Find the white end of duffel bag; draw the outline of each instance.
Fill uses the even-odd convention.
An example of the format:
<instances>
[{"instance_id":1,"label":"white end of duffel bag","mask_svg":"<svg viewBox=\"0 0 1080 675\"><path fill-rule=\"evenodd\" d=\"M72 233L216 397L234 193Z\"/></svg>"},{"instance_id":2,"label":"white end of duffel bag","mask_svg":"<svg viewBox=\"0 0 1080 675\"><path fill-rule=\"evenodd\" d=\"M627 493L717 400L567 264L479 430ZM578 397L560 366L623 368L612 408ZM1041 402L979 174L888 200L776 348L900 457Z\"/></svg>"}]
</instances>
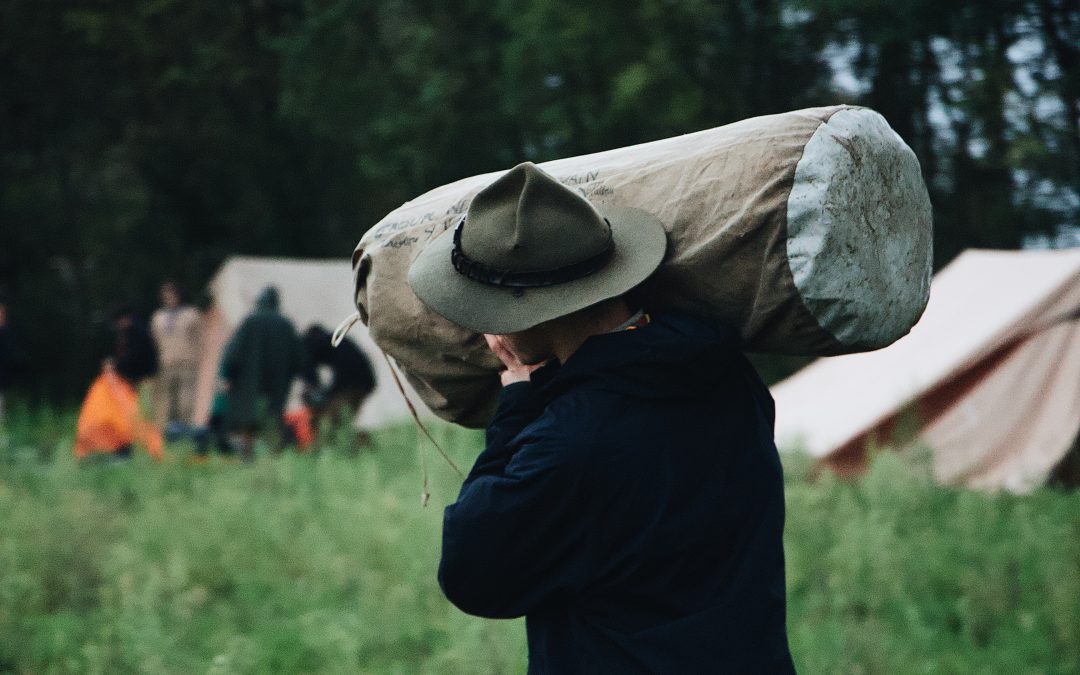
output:
<instances>
[{"instance_id":1,"label":"white end of duffel bag","mask_svg":"<svg viewBox=\"0 0 1080 675\"><path fill-rule=\"evenodd\" d=\"M863 108L839 110L815 131L795 169L794 183L787 202L787 255L794 282L808 310L823 328L845 347L857 350L880 348L905 335L921 314L929 297L931 269L931 206L916 156L879 113Z\"/></svg>"}]
</instances>

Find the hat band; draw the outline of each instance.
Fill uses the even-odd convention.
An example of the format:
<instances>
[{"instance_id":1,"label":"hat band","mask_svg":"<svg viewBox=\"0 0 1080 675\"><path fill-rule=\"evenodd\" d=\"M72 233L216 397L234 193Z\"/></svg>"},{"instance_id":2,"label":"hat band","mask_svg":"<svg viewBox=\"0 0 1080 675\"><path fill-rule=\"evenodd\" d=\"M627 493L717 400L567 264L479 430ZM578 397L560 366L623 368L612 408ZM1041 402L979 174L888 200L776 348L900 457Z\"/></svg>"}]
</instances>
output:
<instances>
[{"instance_id":1,"label":"hat band","mask_svg":"<svg viewBox=\"0 0 1080 675\"><path fill-rule=\"evenodd\" d=\"M550 270L520 272L501 270L469 258L463 251L461 245L461 235L465 220L464 216L455 228L451 253L451 261L456 271L469 279L489 285L510 288L536 288L557 285L586 277L602 269L613 255L614 245L609 222L604 219L608 226L608 240L606 248L596 255L576 263Z\"/></svg>"}]
</instances>

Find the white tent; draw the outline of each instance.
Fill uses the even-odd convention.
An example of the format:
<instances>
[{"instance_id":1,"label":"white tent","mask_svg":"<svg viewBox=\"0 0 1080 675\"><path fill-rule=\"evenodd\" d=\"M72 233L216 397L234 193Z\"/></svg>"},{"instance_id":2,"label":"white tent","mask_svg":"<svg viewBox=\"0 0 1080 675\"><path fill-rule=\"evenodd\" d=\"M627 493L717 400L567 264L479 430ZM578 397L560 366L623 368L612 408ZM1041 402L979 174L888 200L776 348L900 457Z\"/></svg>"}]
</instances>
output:
<instances>
[{"instance_id":1,"label":"white tent","mask_svg":"<svg viewBox=\"0 0 1080 675\"><path fill-rule=\"evenodd\" d=\"M212 399L219 363L224 346L237 326L252 309L256 298L263 288L271 284L279 290L282 313L291 320L300 334L316 322L332 332L339 323L356 311L352 301L353 281L349 260L316 260L246 257L232 257L225 262L208 285L213 304L206 313L196 404L195 424L206 424ZM411 417L391 374L389 366L362 323L357 323L348 334L367 355L375 370L377 386L362 408L357 425L368 428L409 421ZM402 378L410 398L425 417L430 416L416 394Z\"/></svg>"},{"instance_id":2,"label":"white tent","mask_svg":"<svg viewBox=\"0 0 1080 675\"><path fill-rule=\"evenodd\" d=\"M820 359L774 387L777 441L782 449L800 448L842 474L862 470L867 445L918 442L933 449L935 477L945 483L1022 492L1044 482L1076 443L1080 423L1080 249L1059 251L966 251L934 278L925 315L906 337L879 351Z\"/></svg>"}]
</instances>

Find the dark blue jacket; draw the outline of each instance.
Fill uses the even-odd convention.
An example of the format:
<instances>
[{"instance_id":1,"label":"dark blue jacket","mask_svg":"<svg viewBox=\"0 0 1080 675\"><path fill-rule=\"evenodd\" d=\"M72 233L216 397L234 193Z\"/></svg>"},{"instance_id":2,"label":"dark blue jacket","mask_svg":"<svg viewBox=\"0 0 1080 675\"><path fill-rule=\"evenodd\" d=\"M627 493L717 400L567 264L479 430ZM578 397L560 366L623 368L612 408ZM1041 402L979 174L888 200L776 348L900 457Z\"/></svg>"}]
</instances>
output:
<instances>
[{"instance_id":1,"label":"dark blue jacket","mask_svg":"<svg viewBox=\"0 0 1080 675\"><path fill-rule=\"evenodd\" d=\"M457 502L446 508L439 579L446 596L466 613L493 618L526 617L531 673L793 673L786 637L782 535L784 512L782 471L773 439L773 401L740 350L736 334L686 316L660 316L641 329L593 336L561 366L547 366L533 374L532 382L505 387L484 450L464 483Z\"/></svg>"}]
</instances>

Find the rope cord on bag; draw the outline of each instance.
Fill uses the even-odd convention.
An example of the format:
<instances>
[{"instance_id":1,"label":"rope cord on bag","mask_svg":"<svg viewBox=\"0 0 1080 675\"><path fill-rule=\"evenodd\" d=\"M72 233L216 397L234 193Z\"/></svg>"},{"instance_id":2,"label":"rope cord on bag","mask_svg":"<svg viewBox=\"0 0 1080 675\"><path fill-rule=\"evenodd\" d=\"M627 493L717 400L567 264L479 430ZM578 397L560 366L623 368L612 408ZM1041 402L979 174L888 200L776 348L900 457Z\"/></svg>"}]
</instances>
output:
<instances>
[{"instance_id":1,"label":"rope cord on bag","mask_svg":"<svg viewBox=\"0 0 1080 675\"><path fill-rule=\"evenodd\" d=\"M464 480L465 475L436 440L420 419L419 415L414 405L408 396L398 373L396 364L384 351L380 350L390 370L392 377L399 392L406 404L408 410L416 426L427 438L450 467ZM356 312L344 320L336 329L331 339L331 343L335 348L343 341L346 335L356 323L362 321L360 312ZM428 475L426 463L426 456L421 446L419 449L421 469L423 478L421 501L422 506L426 506L430 498Z\"/></svg>"},{"instance_id":2,"label":"rope cord on bag","mask_svg":"<svg viewBox=\"0 0 1080 675\"><path fill-rule=\"evenodd\" d=\"M331 344L334 348L338 347L355 324L362 321L360 312L356 311L342 321L335 329L331 337Z\"/></svg>"},{"instance_id":3,"label":"rope cord on bag","mask_svg":"<svg viewBox=\"0 0 1080 675\"><path fill-rule=\"evenodd\" d=\"M404 400L416 426L428 439L446 462L459 476L463 481L466 476L434 438L430 432L422 422L414 405L408 396L398 373L396 365L384 351L383 356L386 361L399 392ZM424 456L421 449L421 466L423 474L423 484L422 505L426 506L428 500L430 496L428 492L428 478L426 464L423 460Z\"/></svg>"}]
</instances>

